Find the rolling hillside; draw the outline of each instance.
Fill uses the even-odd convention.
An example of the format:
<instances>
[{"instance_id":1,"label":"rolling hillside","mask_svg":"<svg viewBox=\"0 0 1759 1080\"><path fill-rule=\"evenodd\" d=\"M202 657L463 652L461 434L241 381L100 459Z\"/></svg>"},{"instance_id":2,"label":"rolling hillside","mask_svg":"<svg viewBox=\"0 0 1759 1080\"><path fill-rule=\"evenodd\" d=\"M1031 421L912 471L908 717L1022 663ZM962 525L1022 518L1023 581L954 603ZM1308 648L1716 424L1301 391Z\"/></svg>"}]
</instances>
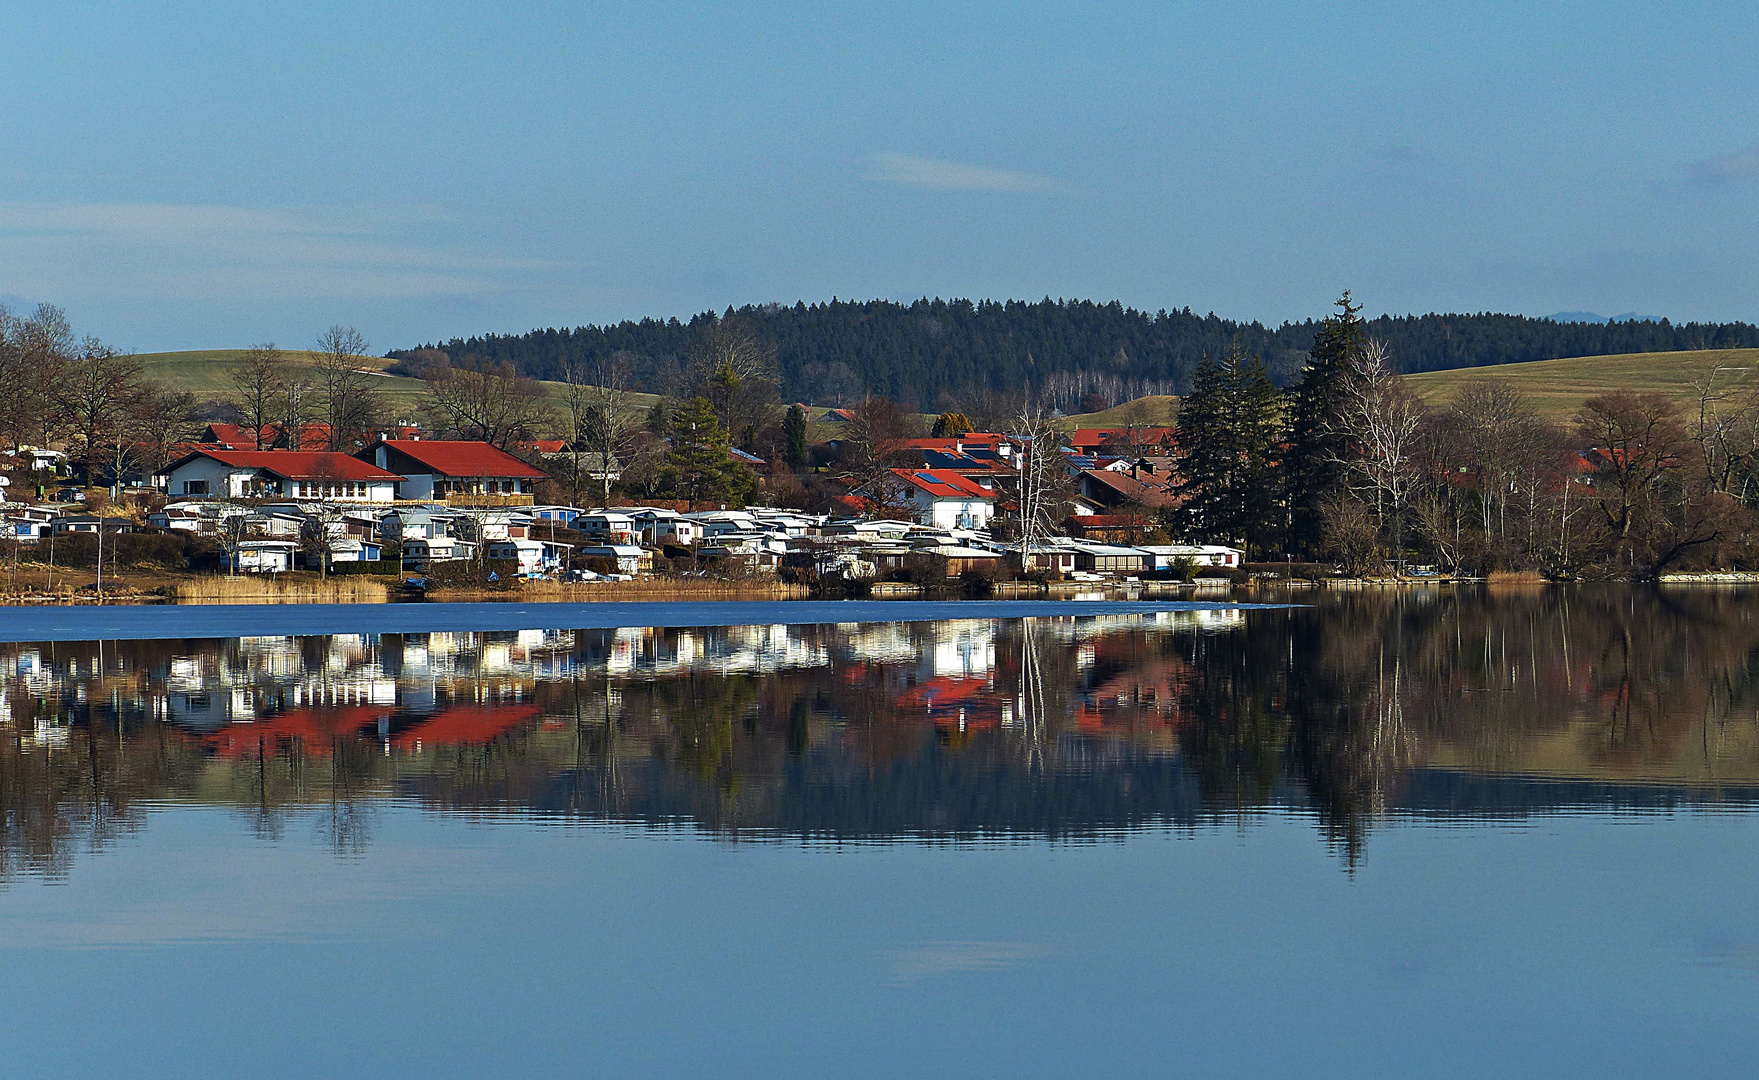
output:
<instances>
[{"instance_id":1,"label":"rolling hillside","mask_svg":"<svg viewBox=\"0 0 1759 1080\"><path fill-rule=\"evenodd\" d=\"M176 388L191 390L199 400L226 399L232 394L227 371L239 361L245 350L231 349L137 354L146 375ZM382 378L381 392L390 411L401 417L414 415L427 401L426 389L419 380L386 374ZM288 351L286 355L291 368L310 365L311 353ZM642 410L650 409L656 397L646 394L630 394L633 405ZM562 386L558 383L543 383L558 409L562 403ZM361 357L379 370L395 362L379 357Z\"/></svg>"},{"instance_id":2,"label":"rolling hillside","mask_svg":"<svg viewBox=\"0 0 1759 1080\"><path fill-rule=\"evenodd\" d=\"M1638 392L1657 391L1684 402L1695 398L1695 382L1706 372L1717 368L1719 384L1742 380L1759 386L1759 349L1726 349L1696 351L1644 353L1571 358L1414 374L1407 377L1410 386L1432 405L1445 405L1470 382L1487 379L1510 384L1529 396L1541 412L1557 420L1567 420L1587 397L1626 387Z\"/></svg>"}]
</instances>

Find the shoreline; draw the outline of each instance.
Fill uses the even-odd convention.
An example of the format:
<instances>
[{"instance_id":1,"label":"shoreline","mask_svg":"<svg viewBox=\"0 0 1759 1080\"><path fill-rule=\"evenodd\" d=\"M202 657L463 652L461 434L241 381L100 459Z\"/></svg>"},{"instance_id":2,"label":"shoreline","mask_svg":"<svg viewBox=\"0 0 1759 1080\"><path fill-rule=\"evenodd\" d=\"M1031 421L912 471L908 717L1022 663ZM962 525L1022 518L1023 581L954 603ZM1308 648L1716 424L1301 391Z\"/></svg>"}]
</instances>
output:
<instances>
[{"instance_id":1,"label":"shoreline","mask_svg":"<svg viewBox=\"0 0 1759 1080\"><path fill-rule=\"evenodd\" d=\"M1553 581L1534 575L1404 578L1380 577L1303 579L1257 578L1241 583L1217 578L1183 582L997 582L989 596L961 596L955 582L947 591L894 582L874 583L868 596L837 597L814 593L811 586L768 580L647 579L569 583L536 580L500 588L450 588L407 594L385 578L348 575L323 579L303 573L256 578L148 571L122 575L114 590L107 584L101 597L90 583L48 591L0 592L0 608L107 607L169 607L247 605L384 606L432 603L533 604L860 601L885 602L1141 602L1188 599L1225 602L1240 594L1305 590L1366 590L1452 587L1529 588L1604 582ZM1703 571L1666 574L1654 582L1605 582L1670 586L1759 586L1759 571ZM0 590L7 584L0 574Z\"/></svg>"}]
</instances>

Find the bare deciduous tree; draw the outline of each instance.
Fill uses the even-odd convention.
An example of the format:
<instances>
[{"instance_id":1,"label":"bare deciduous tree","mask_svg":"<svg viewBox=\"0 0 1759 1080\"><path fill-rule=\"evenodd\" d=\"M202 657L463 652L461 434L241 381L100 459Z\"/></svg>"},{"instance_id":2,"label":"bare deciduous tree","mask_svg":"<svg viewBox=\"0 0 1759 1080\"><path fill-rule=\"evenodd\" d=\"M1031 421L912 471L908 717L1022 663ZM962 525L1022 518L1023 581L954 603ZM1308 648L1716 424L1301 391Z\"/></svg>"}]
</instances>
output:
<instances>
[{"instance_id":1,"label":"bare deciduous tree","mask_svg":"<svg viewBox=\"0 0 1759 1080\"><path fill-rule=\"evenodd\" d=\"M468 357L459 365L435 366L424 375L432 409L441 428L461 438L481 440L503 449L516 440L531 437L550 417L542 386L531 379L520 375L508 364L492 364L478 357Z\"/></svg>"},{"instance_id":2,"label":"bare deciduous tree","mask_svg":"<svg viewBox=\"0 0 1759 1080\"><path fill-rule=\"evenodd\" d=\"M564 400L569 422L569 443L570 485L579 493L590 481L598 490L601 505L609 505L613 473L624 459L630 457L632 439L642 427L643 418L628 387L628 365L624 358L615 354L599 364L589 378L582 366L571 362L564 367Z\"/></svg>"},{"instance_id":3,"label":"bare deciduous tree","mask_svg":"<svg viewBox=\"0 0 1759 1080\"><path fill-rule=\"evenodd\" d=\"M17 318L0 311L0 385L6 390L0 397L0 437L14 449L26 444L48 447L67 433L66 417L61 388L77 350L72 330L62 310L43 303L29 317Z\"/></svg>"},{"instance_id":4,"label":"bare deciduous tree","mask_svg":"<svg viewBox=\"0 0 1759 1080\"><path fill-rule=\"evenodd\" d=\"M1060 435L1040 408L1022 408L1013 425L1014 432L1021 440L1019 467L1020 566L1023 571L1031 567L1031 548L1055 532L1056 515L1067 500L1069 469L1059 449Z\"/></svg>"},{"instance_id":5,"label":"bare deciduous tree","mask_svg":"<svg viewBox=\"0 0 1759 1080\"><path fill-rule=\"evenodd\" d=\"M142 388L142 368L135 356L119 353L95 339L87 337L75 359L66 368L59 389L59 405L67 420L74 443L74 458L88 469L119 455L130 440L132 411Z\"/></svg>"},{"instance_id":6,"label":"bare deciduous tree","mask_svg":"<svg viewBox=\"0 0 1759 1080\"><path fill-rule=\"evenodd\" d=\"M1376 517L1391 527L1395 559L1402 552L1404 516L1420 478L1417 464L1424 419L1424 403L1406 385L1391 363L1384 344L1373 340L1366 346L1360 365L1343 383L1334 424L1353 451L1337 460L1347 489L1373 507Z\"/></svg>"},{"instance_id":7,"label":"bare deciduous tree","mask_svg":"<svg viewBox=\"0 0 1759 1080\"><path fill-rule=\"evenodd\" d=\"M840 456L840 477L854 488L863 488L872 485L890 469L909 465L909 457L902 449L902 442L916 434L913 418L900 404L882 397L870 396L849 410L851 419L845 425Z\"/></svg>"},{"instance_id":8,"label":"bare deciduous tree","mask_svg":"<svg viewBox=\"0 0 1759 1080\"><path fill-rule=\"evenodd\" d=\"M282 407L281 402L284 392L286 357L272 342L250 348L228 372L228 381L232 390L231 402L238 410L243 425L254 434L254 450L264 450L273 440L272 428Z\"/></svg>"},{"instance_id":9,"label":"bare deciduous tree","mask_svg":"<svg viewBox=\"0 0 1759 1080\"><path fill-rule=\"evenodd\" d=\"M163 470L170 460L178 445L189 441L195 433L195 398L191 391L172 389L148 380L143 386L132 409L131 427L139 442L140 465L149 476Z\"/></svg>"},{"instance_id":10,"label":"bare deciduous tree","mask_svg":"<svg viewBox=\"0 0 1759 1080\"><path fill-rule=\"evenodd\" d=\"M356 328L335 325L320 335L315 353L315 377L323 419L328 427L328 450L346 450L373 425L377 413L377 375L369 367L371 361L366 355L369 345Z\"/></svg>"},{"instance_id":11,"label":"bare deciduous tree","mask_svg":"<svg viewBox=\"0 0 1759 1080\"><path fill-rule=\"evenodd\" d=\"M1690 373L1695 394L1692 436L1699 448L1706 479L1712 489L1746 501L1753 492L1759 469L1759 386L1750 377L1750 368L1719 365L1715 361Z\"/></svg>"}]
</instances>

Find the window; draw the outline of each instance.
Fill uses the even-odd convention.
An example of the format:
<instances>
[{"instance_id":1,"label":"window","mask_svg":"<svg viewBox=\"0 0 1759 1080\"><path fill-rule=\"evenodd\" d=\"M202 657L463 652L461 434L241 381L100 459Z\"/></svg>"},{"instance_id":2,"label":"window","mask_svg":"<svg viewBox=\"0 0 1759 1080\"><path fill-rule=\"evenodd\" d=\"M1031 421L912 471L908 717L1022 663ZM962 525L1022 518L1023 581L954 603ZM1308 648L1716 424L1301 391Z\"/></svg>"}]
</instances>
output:
<instances>
[{"instance_id":1,"label":"window","mask_svg":"<svg viewBox=\"0 0 1759 1080\"><path fill-rule=\"evenodd\" d=\"M209 481L205 480L190 480L184 482L184 494L189 495L205 495L209 494Z\"/></svg>"}]
</instances>

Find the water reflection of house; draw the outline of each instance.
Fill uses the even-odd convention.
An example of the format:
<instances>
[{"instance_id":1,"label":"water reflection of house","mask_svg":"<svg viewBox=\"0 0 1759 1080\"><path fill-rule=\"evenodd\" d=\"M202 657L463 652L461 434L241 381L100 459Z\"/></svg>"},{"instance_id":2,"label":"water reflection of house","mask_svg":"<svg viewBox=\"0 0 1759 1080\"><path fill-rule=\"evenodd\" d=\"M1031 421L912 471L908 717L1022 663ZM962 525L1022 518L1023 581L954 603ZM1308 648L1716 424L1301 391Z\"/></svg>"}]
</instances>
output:
<instances>
[{"instance_id":1,"label":"water reflection of house","mask_svg":"<svg viewBox=\"0 0 1759 1080\"><path fill-rule=\"evenodd\" d=\"M502 705L468 704L441 710L391 737L388 743L392 748L409 752L416 752L441 746L462 745L480 745L491 741L537 719L541 710L536 704L519 703Z\"/></svg>"},{"instance_id":2,"label":"water reflection of house","mask_svg":"<svg viewBox=\"0 0 1759 1080\"><path fill-rule=\"evenodd\" d=\"M925 659L934 676L968 676L986 674L994 669L996 625L993 621L968 621L928 624L933 639Z\"/></svg>"},{"instance_id":3,"label":"water reflection of house","mask_svg":"<svg viewBox=\"0 0 1759 1080\"><path fill-rule=\"evenodd\" d=\"M909 688L895 700L898 717L905 720L926 719L937 727L953 729L961 733L996 728L1003 723L1007 700L996 693L993 681L986 677L938 676Z\"/></svg>"}]
</instances>

